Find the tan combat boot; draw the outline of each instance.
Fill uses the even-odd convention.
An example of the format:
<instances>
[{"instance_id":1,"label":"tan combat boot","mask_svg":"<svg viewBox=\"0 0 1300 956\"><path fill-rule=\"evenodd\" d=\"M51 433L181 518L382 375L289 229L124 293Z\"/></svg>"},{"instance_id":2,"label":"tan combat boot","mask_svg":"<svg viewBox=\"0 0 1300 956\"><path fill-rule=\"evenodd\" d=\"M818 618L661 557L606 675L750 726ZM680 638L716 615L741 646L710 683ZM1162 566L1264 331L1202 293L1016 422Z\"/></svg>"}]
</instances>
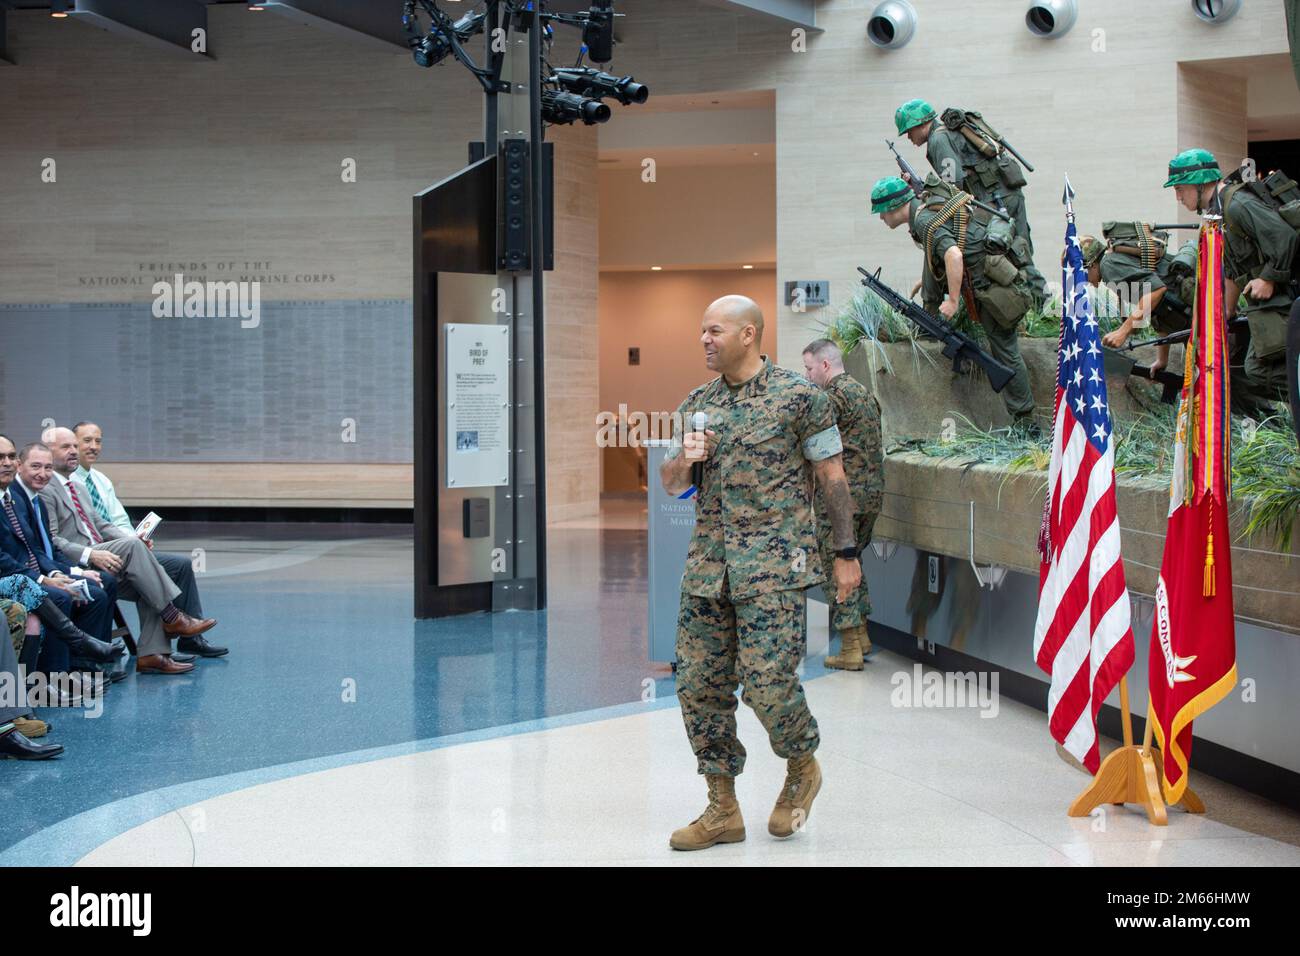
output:
<instances>
[{"instance_id":1,"label":"tan combat boot","mask_svg":"<svg viewBox=\"0 0 1300 956\"><path fill-rule=\"evenodd\" d=\"M679 850L695 850L707 848L719 843L734 843L743 841L746 835L740 808L735 796L734 777L711 774L705 777L709 792L709 803L704 813L689 825L673 832L670 838L670 847Z\"/></svg>"},{"instance_id":2,"label":"tan combat boot","mask_svg":"<svg viewBox=\"0 0 1300 956\"><path fill-rule=\"evenodd\" d=\"M824 662L826 667L831 668L858 671L863 669L864 653L870 649L870 642L867 636L865 627L845 628L841 633L841 639L842 645L840 654L827 656Z\"/></svg>"},{"instance_id":3,"label":"tan combat boot","mask_svg":"<svg viewBox=\"0 0 1300 956\"><path fill-rule=\"evenodd\" d=\"M813 754L803 757L789 759L786 781L769 820L769 833L777 837L788 837L804 827L810 814L811 806L821 787L822 779L820 768Z\"/></svg>"}]
</instances>

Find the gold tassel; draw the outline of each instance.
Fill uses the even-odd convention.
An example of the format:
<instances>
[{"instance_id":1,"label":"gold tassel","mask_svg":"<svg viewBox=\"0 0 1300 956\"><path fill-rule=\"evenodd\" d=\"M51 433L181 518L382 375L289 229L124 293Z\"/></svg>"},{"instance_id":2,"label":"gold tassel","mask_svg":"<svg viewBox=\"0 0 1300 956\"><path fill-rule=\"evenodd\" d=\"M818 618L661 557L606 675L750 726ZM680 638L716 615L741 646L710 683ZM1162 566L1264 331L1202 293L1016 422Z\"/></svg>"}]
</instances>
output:
<instances>
[{"instance_id":1,"label":"gold tassel","mask_svg":"<svg viewBox=\"0 0 1300 956\"><path fill-rule=\"evenodd\" d=\"M1213 513L1214 501L1211 497L1209 513L1210 528L1207 532L1207 538L1205 564L1203 580L1203 597L1214 597L1216 593L1215 582L1214 552Z\"/></svg>"}]
</instances>

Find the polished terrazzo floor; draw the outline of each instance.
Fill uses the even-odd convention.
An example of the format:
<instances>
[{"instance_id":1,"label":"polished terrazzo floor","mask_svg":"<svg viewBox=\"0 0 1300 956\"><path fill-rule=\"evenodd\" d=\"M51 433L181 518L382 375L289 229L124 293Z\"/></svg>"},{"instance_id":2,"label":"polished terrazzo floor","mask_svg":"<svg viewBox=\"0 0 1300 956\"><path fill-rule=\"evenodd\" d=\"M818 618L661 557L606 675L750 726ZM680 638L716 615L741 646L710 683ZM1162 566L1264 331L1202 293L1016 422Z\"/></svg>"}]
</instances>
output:
<instances>
[{"instance_id":1,"label":"polished terrazzo floor","mask_svg":"<svg viewBox=\"0 0 1300 956\"><path fill-rule=\"evenodd\" d=\"M889 706L890 677L911 663L880 651L865 674L827 674L819 664L826 647L825 607L810 609L808 695L822 726L827 783L806 832L787 842L770 841L763 826L783 771L744 707L740 724L752 758L739 790L751 834L746 843L701 854L670 854L666 834L700 812L702 790L682 730L669 669L646 662L645 537L639 508L613 504L600 520L555 526L550 533L551 608L547 612L476 615L419 623L410 619L410 529L371 525L172 525L161 546L170 550L205 549L206 569L200 578L206 611L222 621L212 635L233 652L184 678L132 677L112 690L100 719L46 711L67 754L40 764L0 762L7 813L0 819L0 864L289 864L504 862L1102 864L1300 863L1298 817L1209 780L1200 790L1210 803L1239 807L1236 820L1172 812L1170 827L1155 831L1132 809L1116 808L1093 820L1069 820L1062 809L1086 781L1056 757L1039 712L1005 700L995 721L970 710L907 711Z\"/></svg>"}]
</instances>

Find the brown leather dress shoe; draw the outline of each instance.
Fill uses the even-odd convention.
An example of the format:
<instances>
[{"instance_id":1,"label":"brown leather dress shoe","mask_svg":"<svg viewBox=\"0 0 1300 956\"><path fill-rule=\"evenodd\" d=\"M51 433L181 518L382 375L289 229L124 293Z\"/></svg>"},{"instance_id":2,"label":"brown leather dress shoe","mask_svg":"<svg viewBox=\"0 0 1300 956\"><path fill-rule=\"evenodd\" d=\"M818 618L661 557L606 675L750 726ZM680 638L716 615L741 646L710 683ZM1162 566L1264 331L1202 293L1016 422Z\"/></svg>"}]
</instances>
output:
<instances>
[{"instance_id":1,"label":"brown leather dress shoe","mask_svg":"<svg viewBox=\"0 0 1300 956\"><path fill-rule=\"evenodd\" d=\"M164 630L168 635L179 636L194 636L205 632L214 626L218 622L213 618L197 619L183 612L179 612L179 616L171 623L164 622Z\"/></svg>"},{"instance_id":2,"label":"brown leather dress shoe","mask_svg":"<svg viewBox=\"0 0 1300 956\"><path fill-rule=\"evenodd\" d=\"M195 665L191 663L179 663L172 660L170 656L164 655L148 655L137 658L137 674L154 673L177 675L187 673L193 670Z\"/></svg>"}]
</instances>

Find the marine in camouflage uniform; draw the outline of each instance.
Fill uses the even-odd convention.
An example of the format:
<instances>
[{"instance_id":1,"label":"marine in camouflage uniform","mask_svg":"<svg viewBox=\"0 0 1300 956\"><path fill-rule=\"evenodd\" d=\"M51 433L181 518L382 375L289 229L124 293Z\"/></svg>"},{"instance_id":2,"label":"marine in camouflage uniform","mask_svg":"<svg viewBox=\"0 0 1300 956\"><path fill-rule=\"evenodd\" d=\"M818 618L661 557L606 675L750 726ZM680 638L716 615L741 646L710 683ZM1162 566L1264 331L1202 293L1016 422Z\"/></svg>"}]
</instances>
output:
<instances>
[{"instance_id":1,"label":"marine in camouflage uniform","mask_svg":"<svg viewBox=\"0 0 1300 956\"><path fill-rule=\"evenodd\" d=\"M736 733L736 688L764 725L774 752L788 761L787 780L769 821L769 832L784 838L800 828L822 783L814 754L819 742L818 726L808 707L797 670L802 655L805 590L823 582L811 502L813 478L831 483L831 509L842 537L851 534L852 502L840 463L841 444L828 397L801 376L773 364L758 351L762 330L762 314L751 300L731 295L713 303L705 313L702 338L709 366L723 375L689 393L673 420L691 428L696 412L707 414L707 432L679 435L660 472L665 488L674 495L689 487L692 461L701 458L699 442L708 436L696 506L697 518L683 578L677 637L677 692L688 737L709 789L710 805L697 821L673 833L670 846L692 850L745 839L744 826L734 794L734 777L743 771L747 754ZM861 575L836 568L849 590Z\"/></svg>"},{"instance_id":2,"label":"marine in camouflage uniform","mask_svg":"<svg viewBox=\"0 0 1300 956\"><path fill-rule=\"evenodd\" d=\"M829 339L818 339L806 346L803 353L805 372L809 380L825 391L831 403L843 447L843 462L854 504L855 561L870 543L873 526L881 508L884 484L880 409L875 396L845 371L840 349ZM841 639L841 653L825 657L825 666L860 671L863 666L863 655L871 649L867 629L871 607L866 577L846 601L838 601L828 587L831 626ZM823 571L828 581L832 580L836 548L824 492L819 487L814 496Z\"/></svg>"},{"instance_id":3,"label":"marine in camouflage uniform","mask_svg":"<svg viewBox=\"0 0 1300 956\"><path fill-rule=\"evenodd\" d=\"M1025 272L1035 308L1042 308L1047 298L1046 280L1033 263L1033 247L1023 190L1026 181L1021 167L1004 148L995 157L986 157L958 130L948 128L930 104L922 99L913 99L901 105L894 114L898 135L906 135L914 145L925 145L928 162L939 177L979 200L995 207L1001 206L1014 220L1016 235L1024 241L1026 263Z\"/></svg>"},{"instance_id":4,"label":"marine in camouflage uniform","mask_svg":"<svg viewBox=\"0 0 1300 956\"><path fill-rule=\"evenodd\" d=\"M1018 268L1006 253L995 251L986 212L968 206L948 217L949 201L966 194L956 193L931 174L921 199L917 199L906 182L897 176L879 179L872 188L872 210L892 229L906 223L913 239L922 247L925 256L922 272L922 305L927 311L952 321L959 303L949 295L948 258L949 250L958 249L962 255L956 272L969 274L980 323L986 334L992 356L1015 373L1000 393L1005 407L1017 425L1032 434L1038 429L1031 418L1035 407L1026 366L1020 351L1017 329L1032 302L1023 268ZM1008 236L1004 222L997 242L1006 245Z\"/></svg>"},{"instance_id":5,"label":"marine in camouflage uniform","mask_svg":"<svg viewBox=\"0 0 1300 956\"><path fill-rule=\"evenodd\" d=\"M27 613L23 605L15 601L0 598L0 608L4 612L13 648L15 655L21 655L25 642L25 634Z\"/></svg>"},{"instance_id":6,"label":"marine in camouflage uniform","mask_svg":"<svg viewBox=\"0 0 1300 956\"><path fill-rule=\"evenodd\" d=\"M1252 339L1245 360L1245 374L1257 393L1273 398L1285 397L1287 385L1286 344L1288 314L1297 296L1297 250L1300 234L1275 210L1245 187L1224 182L1214 156L1204 149L1191 149L1177 155L1170 163L1165 187L1174 187L1180 203L1190 211L1200 213L1207 207L1214 192L1218 191L1223 213L1225 300L1231 308L1243 294L1248 304L1239 311L1247 318Z\"/></svg>"}]
</instances>

